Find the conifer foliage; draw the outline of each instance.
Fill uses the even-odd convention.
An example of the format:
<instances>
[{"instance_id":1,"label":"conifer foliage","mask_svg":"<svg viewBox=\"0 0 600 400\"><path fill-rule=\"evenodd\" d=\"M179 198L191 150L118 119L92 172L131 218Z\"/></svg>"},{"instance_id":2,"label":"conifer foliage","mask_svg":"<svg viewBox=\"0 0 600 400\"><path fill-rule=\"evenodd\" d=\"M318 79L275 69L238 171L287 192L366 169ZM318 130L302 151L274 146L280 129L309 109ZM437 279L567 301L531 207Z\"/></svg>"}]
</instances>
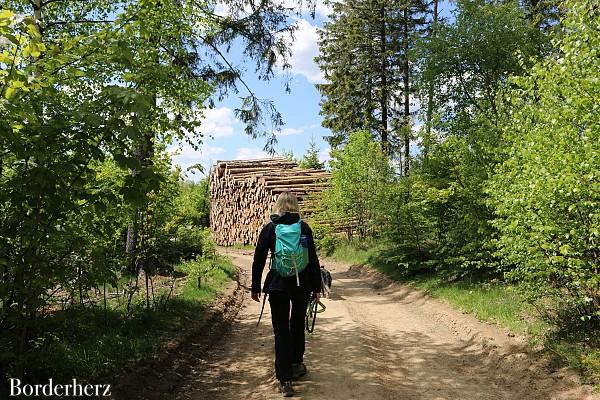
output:
<instances>
[{"instance_id":1,"label":"conifer foliage","mask_svg":"<svg viewBox=\"0 0 600 400\"><path fill-rule=\"evenodd\" d=\"M333 131L329 141L333 148L348 141L349 132L366 129L379 141L388 154L399 155L402 148L405 162L405 172L408 172L408 158L410 150L411 128L411 101L414 90L412 83L415 73L414 47L420 36L424 33L428 3L421 0L398 2L386 0L346 0L332 3L333 14L320 33L320 56L316 59L328 82L317 86L322 97L321 103L324 120L323 125Z\"/></svg>"}]
</instances>

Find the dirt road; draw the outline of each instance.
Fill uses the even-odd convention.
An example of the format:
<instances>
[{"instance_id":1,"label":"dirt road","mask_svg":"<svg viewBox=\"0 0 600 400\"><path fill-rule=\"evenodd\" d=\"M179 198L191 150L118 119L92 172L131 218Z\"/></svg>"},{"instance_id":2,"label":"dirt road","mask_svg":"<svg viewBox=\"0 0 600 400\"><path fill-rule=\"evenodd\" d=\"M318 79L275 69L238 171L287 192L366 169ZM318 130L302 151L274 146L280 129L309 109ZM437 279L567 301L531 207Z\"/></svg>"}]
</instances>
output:
<instances>
[{"instance_id":1,"label":"dirt road","mask_svg":"<svg viewBox=\"0 0 600 400\"><path fill-rule=\"evenodd\" d=\"M418 292L388 281L372 271L340 264L329 264L333 279L333 294L325 302L327 309L318 316L316 330L307 340L306 364L309 370L308 375L295 384L296 398L332 400L362 399L452 400L491 399L532 400L565 399L599 400L589 387L580 385L574 374L567 370L551 371L542 362L525 353L523 342L497 327L482 323ZM273 339L268 301L260 327L254 328L261 306L248 297L229 331L196 366L172 399L246 399L250 400L283 398L277 393L273 369ZM230 251L229 255L236 265L248 272L242 276L242 284L249 286L251 257L250 252Z\"/></svg>"}]
</instances>

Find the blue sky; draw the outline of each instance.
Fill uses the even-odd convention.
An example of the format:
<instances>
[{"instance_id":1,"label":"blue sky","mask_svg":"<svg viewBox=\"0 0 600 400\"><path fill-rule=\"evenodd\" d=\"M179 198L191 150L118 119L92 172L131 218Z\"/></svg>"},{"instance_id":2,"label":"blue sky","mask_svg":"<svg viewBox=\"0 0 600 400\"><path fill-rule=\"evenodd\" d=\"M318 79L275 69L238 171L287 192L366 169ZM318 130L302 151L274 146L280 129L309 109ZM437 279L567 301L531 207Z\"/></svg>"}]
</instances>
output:
<instances>
[{"instance_id":1,"label":"blue sky","mask_svg":"<svg viewBox=\"0 0 600 400\"><path fill-rule=\"evenodd\" d=\"M330 11L321 0L318 1L314 20L306 13L295 21L299 25L292 45L291 69L285 72L278 68L275 78L267 82L260 81L254 76L252 66L248 66L244 78L258 97L271 99L283 117L285 125L278 138L277 151L292 150L298 159L306 152L312 137L320 150L320 160L325 161L329 160L329 147L322 137L330 135L329 131L321 126L322 118L319 114L320 95L314 84L323 82L322 74L313 59L318 55L317 29L321 28ZM199 152L186 145L173 146L169 149L176 154L173 161L181 166L184 170L191 165L201 163L208 174L211 165L217 160L245 159L267 157L263 150L265 139L253 139L244 134L244 125L235 119L233 110L240 105L239 97L247 94L241 91L239 95L231 95L213 109L205 111L201 129L205 137ZM203 178L202 173L188 174L189 179L197 180ZM449 8L448 3L442 2L440 9L443 14L447 14ZM291 77L291 93L285 92L285 81Z\"/></svg>"},{"instance_id":2,"label":"blue sky","mask_svg":"<svg viewBox=\"0 0 600 400\"><path fill-rule=\"evenodd\" d=\"M323 82L322 76L313 59L318 55L317 37L317 28L322 26L329 10L320 2L314 20L307 13L297 20L298 27L292 47L293 54L290 60L291 69L284 71L277 67L275 78L267 82L259 81L254 75L252 65L248 65L244 79L258 97L272 100L285 121L285 125L278 137L277 151L292 150L297 158L301 157L306 151L311 138L315 140L320 150L320 158L324 161L329 160L329 147L322 137L329 135L329 131L321 126L322 119L319 113L319 104L320 96L314 84ZM177 152L173 161L184 168L199 163L203 165L207 173L211 165L217 160L260 158L268 156L263 150L266 138L252 139L244 133L244 125L235 119L234 110L240 103L240 97L247 94L240 90L239 95L233 94L210 110L205 110L201 130L205 137L199 151L193 150L190 146L184 145L171 146L170 151ZM285 82L291 78L291 93L285 92ZM198 173L193 175L188 173L188 178L195 180L202 179L202 175ZM236 57L234 48L232 57Z\"/></svg>"}]
</instances>

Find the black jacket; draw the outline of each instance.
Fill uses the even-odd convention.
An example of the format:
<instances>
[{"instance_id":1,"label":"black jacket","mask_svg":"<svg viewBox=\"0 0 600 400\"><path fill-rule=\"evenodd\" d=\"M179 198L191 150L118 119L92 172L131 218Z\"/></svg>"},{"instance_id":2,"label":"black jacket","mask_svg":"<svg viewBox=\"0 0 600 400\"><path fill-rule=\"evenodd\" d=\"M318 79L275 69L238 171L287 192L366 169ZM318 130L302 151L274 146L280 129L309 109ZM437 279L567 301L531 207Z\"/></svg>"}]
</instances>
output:
<instances>
[{"instance_id":1,"label":"black jacket","mask_svg":"<svg viewBox=\"0 0 600 400\"><path fill-rule=\"evenodd\" d=\"M261 293L261 280L263 271L266 263L269 250L274 254L275 242L275 224L284 224L288 225L299 222L300 217L298 213L287 213L280 216L276 214L271 216L271 221L263 227L258 239L254 255L252 270L252 293ZM308 252L309 261L306 269L299 273L300 287L306 291L321 292L321 281L320 266L316 251L312 231L308 225L302 220L301 227L301 234L307 236ZM286 291L291 292L297 285L296 277L283 278L274 270L270 270L266 278L262 291L267 293L273 291Z\"/></svg>"}]
</instances>

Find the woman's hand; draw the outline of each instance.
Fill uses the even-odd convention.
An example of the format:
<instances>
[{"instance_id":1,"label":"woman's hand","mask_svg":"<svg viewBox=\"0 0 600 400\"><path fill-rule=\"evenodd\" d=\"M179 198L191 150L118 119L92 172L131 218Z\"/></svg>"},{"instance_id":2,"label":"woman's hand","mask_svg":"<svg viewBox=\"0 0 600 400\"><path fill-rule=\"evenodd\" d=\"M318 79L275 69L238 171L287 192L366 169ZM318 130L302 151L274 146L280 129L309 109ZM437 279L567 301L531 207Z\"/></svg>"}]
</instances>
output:
<instances>
[{"instance_id":1,"label":"woman's hand","mask_svg":"<svg viewBox=\"0 0 600 400\"><path fill-rule=\"evenodd\" d=\"M318 303L320 300L321 296L321 292L313 292L313 297L314 297L316 302Z\"/></svg>"},{"instance_id":2,"label":"woman's hand","mask_svg":"<svg viewBox=\"0 0 600 400\"><path fill-rule=\"evenodd\" d=\"M259 293L251 293L251 296L252 300L257 301L255 302L260 302L260 298L261 294Z\"/></svg>"}]
</instances>

